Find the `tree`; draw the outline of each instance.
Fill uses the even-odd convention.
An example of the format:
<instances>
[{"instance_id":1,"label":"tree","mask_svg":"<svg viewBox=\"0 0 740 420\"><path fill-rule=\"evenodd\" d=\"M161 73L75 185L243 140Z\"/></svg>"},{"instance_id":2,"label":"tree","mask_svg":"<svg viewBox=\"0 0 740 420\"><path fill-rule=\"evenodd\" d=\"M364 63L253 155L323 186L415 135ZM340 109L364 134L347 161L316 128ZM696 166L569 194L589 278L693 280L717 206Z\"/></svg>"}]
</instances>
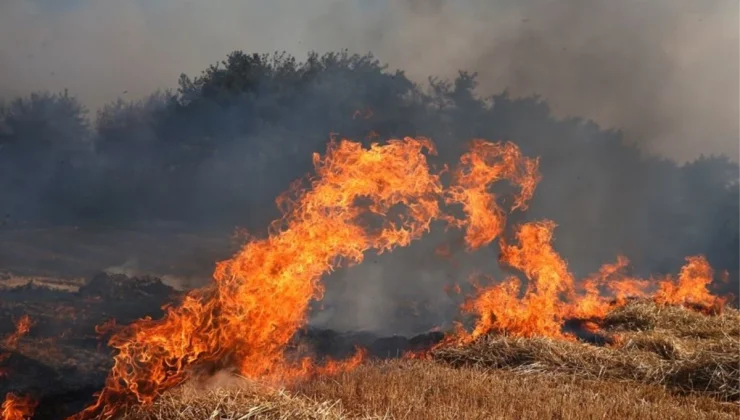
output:
<instances>
[{"instance_id":1,"label":"tree","mask_svg":"<svg viewBox=\"0 0 740 420\"><path fill-rule=\"evenodd\" d=\"M66 91L58 94L44 93L34 93L27 97L16 99L0 108L0 167L5 211L12 218L33 219L46 214L44 197L50 191L65 183L64 176L68 175L84 165L88 155L92 149L90 133L86 116L86 109L72 96Z\"/></svg>"}]
</instances>

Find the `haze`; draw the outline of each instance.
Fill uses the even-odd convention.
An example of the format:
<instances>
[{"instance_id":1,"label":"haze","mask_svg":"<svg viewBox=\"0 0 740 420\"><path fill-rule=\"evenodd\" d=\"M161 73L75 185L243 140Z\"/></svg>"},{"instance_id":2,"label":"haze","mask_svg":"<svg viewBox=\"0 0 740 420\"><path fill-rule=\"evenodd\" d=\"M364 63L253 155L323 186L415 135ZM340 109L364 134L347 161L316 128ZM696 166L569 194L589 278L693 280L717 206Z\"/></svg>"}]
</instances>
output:
<instances>
[{"instance_id":1,"label":"haze","mask_svg":"<svg viewBox=\"0 0 740 420\"><path fill-rule=\"evenodd\" d=\"M413 80L423 83L428 76L454 77L459 69L479 72L480 94L493 94L508 88L512 96L542 94L558 116L575 115L589 117L605 127L624 129L626 139L639 143L644 151L683 161L705 154L724 154L738 160L738 2L732 1L653 0L649 1L568 0L555 2L542 0L508 1L465 0L451 1L323 0L303 1L227 0L220 1L4 0L0 6L0 95L7 96L42 90L60 91L67 88L93 110L119 97L137 99L157 89L174 87L181 72L191 75L224 58L229 51L267 52L281 49L303 58L308 51L324 52L345 48L358 53L372 52L393 68L403 68Z\"/></svg>"}]
</instances>

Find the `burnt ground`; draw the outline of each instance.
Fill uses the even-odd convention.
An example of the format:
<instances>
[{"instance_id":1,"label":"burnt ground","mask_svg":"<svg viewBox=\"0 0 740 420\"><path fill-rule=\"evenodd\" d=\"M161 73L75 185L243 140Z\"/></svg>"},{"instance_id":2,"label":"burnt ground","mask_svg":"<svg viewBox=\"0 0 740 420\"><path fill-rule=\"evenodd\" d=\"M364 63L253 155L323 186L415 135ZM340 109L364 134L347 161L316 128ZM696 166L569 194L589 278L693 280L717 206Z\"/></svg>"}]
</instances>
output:
<instances>
[{"instance_id":1,"label":"burnt ground","mask_svg":"<svg viewBox=\"0 0 740 420\"><path fill-rule=\"evenodd\" d=\"M10 355L1 364L6 374L0 381L0 394L11 392L31 395L40 402L36 418L59 418L80 409L102 385L112 360L110 350L95 332L95 326L114 318L118 323L129 323L143 316L162 316L161 305L177 298L178 293L157 278L129 278L123 275L98 274L77 291L57 290L32 283L0 291L0 334L7 336L15 330L14 322L24 315L29 316L33 323L30 332L14 346L4 342L0 344L1 351Z\"/></svg>"},{"instance_id":2,"label":"burnt ground","mask_svg":"<svg viewBox=\"0 0 740 420\"><path fill-rule=\"evenodd\" d=\"M160 223L144 226L137 226L129 229L89 228L72 226L47 228L13 227L0 228L0 272L9 272L16 276L29 277L51 277L55 282L88 279L98 271L116 271L132 275L149 274L175 277L182 281L208 279L217 260L229 257L242 241L233 238L233 231L197 231L187 226ZM183 286L199 286L184 284Z\"/></svg>"},{"instance_id":3,"label":"burnt ground","mask_svg":"<svg viewBox=\"0 0 740 420\"><path fill-rule=\"evenodd\" d=\"M0 290L0 334L7 336L15 330L14 322L26 314L34 321L30 333L19 340L16 346L0 343L0 351L8 355L1 366L7 375L0 380L0 395L10 392L32 395L39 403L34 419L47 419L63 418L78 411L91 401L93 393L101 389L108 371L112 364L111 350L96 332L94 327L115 318L117 324L127 324L145 316L161 317L163 304L176 302L182 293L163 283L160 278L144 276L131 277L121 274L98 273L83 284L78 290L56 289L32 283ZM354 353L356 346L366 348L371 356L381 358L400 357L407 350L420 350L442 339L442 333L430 333L411 338L399 337L379 337L370 333L340 333L335 331L309 328L298 332L296 339L303 349L318 357L344 358Z\"/></svg>"}]
</instances>

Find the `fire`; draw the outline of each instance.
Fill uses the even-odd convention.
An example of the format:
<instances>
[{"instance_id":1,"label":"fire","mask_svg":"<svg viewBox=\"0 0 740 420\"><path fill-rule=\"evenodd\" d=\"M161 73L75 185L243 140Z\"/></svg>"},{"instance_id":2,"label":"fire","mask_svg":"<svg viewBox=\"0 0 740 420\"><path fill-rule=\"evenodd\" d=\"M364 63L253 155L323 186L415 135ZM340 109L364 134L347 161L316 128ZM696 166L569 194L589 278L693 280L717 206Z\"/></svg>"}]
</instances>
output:
<instances>
[{"instance_id":1,"label":"fire","mask_svg":"<svg viewBox=\"0 0 740 420\"><path fill-rule=\"evenodd\" d=\"M33 415L37 402L28 396L19 396L13 393L8 393L2 405L2 410L3 420L23 420L30 419Z\"/></svg>"},{"instance_id":2,"label":"fire","mask_svg":"<svg viewBox=\"0 0 740 420\"><path fill-rule=\"evenodd\" d=\"M427 163L427 155L436 152L428 138L406 138L366 147L348 140L331 141L325 156L313 155L315 174L297 182L275 201L283 216L271 224L267 238L252 238L230 259L217 264L211 286L190 292L178 305L166 308L162 320L143 319L123 328L110 323L100 327L98 333L113 333L108 344L117 350L112 369L95 403L74 418L110 417L128 404L150 404L163 392L202 372L232 367L241 375L260 381L287 383L314 374L330 374L353 368L364 360L364 352L360 350L349 360L318 363L291 349L290 342L297 330L306 324L309 303L324 296L321 277L341 264L360 264L368 251L387 252L420 238L437 219L464 230L465 246L471 251L490 244L504 233L508 212L526 209L539 181L538 160L523 156L515 144L474 140L452 174L452 184L446 188ZM501 238L501 264L525 274L529 281L521 297L521 282L516 276L489 288L477 287L477 295L462 306L464 311L478 315L477 325L470 334L459 325L454 338L464 342L497 330L520 336L543 335L570 339L562 330L563 321L571 316L589 319L589 329L599 328L593 320L604 316L612 305L623 303L628 296L644 296L650 287L658 289L657 301L707 303L713 299L705 287L713 275L705 260L694 256L675 282L658 283L625 276L624 269L629 262L623 257L581 282L576 282L565 261L555 250L552 243L555 223L548 221L526 223L517 228L513 244ZM493 184L505 180L518 190L508 207L491 189ZM465 217L452 216L447 209L460 205ZM449 248L439 248L439 254L450 256Z\"/></svg>"},{"instance_id":3,"label":"fire","mask_svg":"<svg viewBox=\"0 0 740 420\"><path fill-rule=\"evenodd\" d=\"M658 291L655 297L656 301L660 303L671 304L691 304L706 307L710 307L719 303L719 299L711 294L708 289L708 285L712 282L714 273L707 260L702 256L686 257L686 263L680 271L677 283L671 279L660 282Z\"/></svg>"},{"instance_id":4,"label":"fire","mask_svg":"<svg viewBox=\"0 0 740 420\"><path fill-rule=\"evenodd\" d=\"M16 321L15 327L15 331L5 339L5 346L12 348L16 347L18 343L21 338L29 333L32 326L32 321L28 315L24 315Z\"/></svg>"},{"instance_id":5,"label":"fire","mask_svg":"<svg viewBox=\"0 0 740 420\"><path fill-rule=\"evenodd\" d=\"M500 263L523 272L529 280L529 285L520 299L521 286L518 277L512 277L502 283L486 288L479 288L476 296L464 303L462 309L466 312L477 315L477 322L471 334L459 329L456 341L464 343L491 332L505 332L512 335L525 337L540 336L570 339L574 337L561 332L565 319L585 319L588 331L594 332L598 330L598 324L593 321L603 318L611 309L625 304L629 297L647 297L653 292L653 299L660 304L687 304L697 306L701 309L715 308L723 300L710 294L707 288L713 277L713 271L703 256L687 257L687 263L681 270L677 282L670 277L661 281L641 279L628 276L623 271L630 261L620 256L614 264L604 264L598 272L581 281L576 281L568 269L566 261L559 256L552 246L554 223L549 221L525 223L519 227L515 236L520 245L511 245L502 240Z\"/></svg>"},{"instance_id":6,"label":"fire","mask_svg":"<svg viewBox=\"0 0 740 420\"><path fill-rule=\"evenodd\" d=\"M705 308L721 307L722 301L710 293L707 287L713 277L713 271L703 256L689 257L676 282L672 278L662 281L648 280L631 277L624 273L630 261L621 255L615 263L602 265L600 271L578 282L568 269L567 263L552 246L555 222L545 220L526 223L518 227L515 234L517 245L510 244L503 238L499 243L501 251L499 261L502 265L522 272L529 281L523 293L520 279L513 276L498 284L485 288L476 285L477 294L462 305L463 312L475 314L478 320L470 334L459 325L454 335L456 341L464 343L491 332L503 332L522 337L541 336L570 339L574 337L562 332L564 321L570 318L589 320L586 324L591 331L598 330L598 325L592 321L602 318L616 305L624 305L628 297L646 297L653 290L655 302L665 304L690 304ZM447 195L447 202L462 203L466 215L465 219L451 219L453 225L466 228L465 241L470 251L491 243L504 232L506 223L505 212L496 202L496 195L489 190L490 183L505 178L520 189L510 210L525 209L540 179L537 169L538 161L523 157L513 143L493 144L477 140L472 143L471 151L462 157L460 167L454 174L454 182Z\"/></svg>"},{"instance_id":7,"label":"fire","mask_svg":"<svg viewBox=\"0 0 740 420\"><path fill-rule=\"evenodd\" d=\"M277 198L283 217L272 224L268 238L248 242L232 259L217 264L212 287L190 293L179 306L167 308L163 320L143 319L114 334L109 343L118 351L104 390L98 396L97 402L77 417L110 416L125 403L150 403L163 391L183 382L194 368L212 366L235 366L240 374L254 379L288 381L318 369L307 359L291 361L284 351L296 331L305 324L309 301L322 298L321 276L341 263L355 264L361 262L366 251L384 252L408 244L428 230L431 222L441 215L439 199L443 189L438 176L431 173L424 152L435 153L430 140L406 138L367 148L346 140L331 143L325 157L314 155L315 176L294 185L289 193ZM331 362L318 370L334 372L355 366L362 357L361 353L349 362Z\"/></svg>"},{"instance_id":8,"label":"fire","mask_svg":"<svg viewBox=\"0 0 740 420\"><path fill-rule=\"evenodd\" d=\"M559 299L560 295L573 289L574 280L568 270L566 262L555 252L550 243L555 224L548 221L522 225L515 235L521 245L510 245L502 240L500 262L505 265L523 271L531 281L523 298L519 299L521 284L514 276L503 283L487 289L480 290L477 298L466 303L462 308L467 312L479 314L479 319L470 337L472 339L495 330L504 331L523 336L544 335L562 338L561 323L568 310Z\"/></svg>"},{"instance_id":9,"label":"fire","mask_svg":"<svg viewBox=\"0 0 740 420\"><path fill-rule=\"evenodd\" d=\"M514 143L492 143L477 139L471 143L471 150L462 156L459 167L453 174L453 184L448 190L446 200L448 204L462 204L467 217L463 219L446 218L452 225L466 229L465 241L469 249L477 249L491 242L503 232L506 224L506 213L496 201L497 197L489 190L492 184L505 178L520 189L519 194L515 196L510 210L526 210L528 201L532 198L536 185L539 181L538 160L524 157Z\"/></svg>"}]
</instances>

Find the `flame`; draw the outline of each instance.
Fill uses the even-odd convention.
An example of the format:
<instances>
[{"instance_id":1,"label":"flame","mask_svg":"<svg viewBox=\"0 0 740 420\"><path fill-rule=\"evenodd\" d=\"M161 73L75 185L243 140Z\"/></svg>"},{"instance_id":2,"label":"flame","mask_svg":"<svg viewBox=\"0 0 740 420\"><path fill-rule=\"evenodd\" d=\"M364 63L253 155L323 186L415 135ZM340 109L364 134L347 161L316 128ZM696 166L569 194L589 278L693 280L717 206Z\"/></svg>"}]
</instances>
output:
<instances>
[{"instance_id":1,"label":"flame","mask_svg":"<svg viewBox=\"0 0 740 420\"><path fill-rule=\"evenodd\" d=\"M624 273L630 261L621 255L614 264L604 264L598 272L581 281L575 281L565 262L552 247L554 223L549 221L527 223L519 226L515 237L520 245L511 245L501 240L501 263L524 273L530 282L520 299L521 286L518 277L511 277L502 283L486 288L478 288L477 295L465 302L462 307L463 311L477 315L477 320L473 331L457 330L456 342L465 343L485 334L500 332L522 337L543 336L556 338L573 339L571 335L561 332L565 319L585 319L584 327L591 332L598 332L598 325L595 321L605 317L608 312L618 306L624 305L629 297L647 297L654 290L653 298L657 304L684 304L697 306L703 310L714 309L724 301L711 294L707 287L713 278L713 270L703 256L687 257L687 263L681 270L677 281L670 277L661 281L634 278Z\"/></svg>"},{"instance_id":2,"label":"flame","mask_svg":"<svg viewBox=\"0 0 740 420\"><path fill-rule=\"evenodd\" d=\"M523 156L515 144L474 140L452 174L452 183L446 189L427 163L427 154L435 154L434 144L426 138L406 138L366 147L348 140L335 141L333 136L325 155L313 154L315 174L297 182L275 201L283 216L271 224L266 239L251 237L232 258L217 264L211 286L188 293L178 305L166 307L161 320L143 319L123 328L111 323L98 327L98 333L113 333L108 344L117 350L114 365L96 402L72 419L111 417L128 404L150 404L164 391L200 372L229 367L254 380L285 384L316 374L332 374L353 368L363 361L366 353L359 349L352 359L320 364L289 346L295 333L306 324L310 300L323 298L322 276L341 265L360 264L368 251L386 252L420 238L436 219L463 230L466 247L471 251L490 244L505 232L507 213L526 209L540 179L537 160ZM500 239L500 264L523 273L529 281L522 294L521 280L514 276L497 285L476 288L477 294L463 303L463 311L477 315L477 323L470 334L457 322L454 333L442 342L467 341L495 331L521 336L545 336L572 339L561 330L566 318L584 318L589 331L597 331L597 321L614 305L623 304L629 296L646 296L650 288L658 290L655 299L660 303L708 304L715 301L706 288L713 274L703 257L691 257L676 282L669 278L661 282L632 278L624 273L629 262L623 256L582 281L576 281L566 262L553 248L554 221L539 221L518 225L512 242ZM490 190L494 183L507 180L517 191L510 204ZM461 205L464 217L451 216L446 210ZM448 247L437 249L444 257L452 254ZM425 357L421 352L407 357Z\"/></svg>"},{"instance_id":3,"label":"flame","mask_svg":"<svg viewBox=\"0 0 740 420\"><path fill-rule=\"evenodd\" d=\"M23 420L31 418L37 405L37 402L29 396L19 396L13 393L8 393L2 405L2 410L3 420Z\"/></svg>"},{"instance_id":4,"label":"flame","mask_svg":"<svg viewBox=\"0 0 740 420\"><path fill-rule=\"evenodd\" d=\"M714 272L705 257L701 256L692 256L686 258L686 263L680 271L677 283L671 279L660 282L658 291L654 299L659 303L670 304L684 304L697 305L703 307L711 307L719 303L720 299L710 293L707 286L713 281Z\"/></svg>"},{"instance_id":5,"label":"flame","mask_svg":"<svg viewBox=\"0 0 740 420\"><path fill-rule=\"evenodd\" d=\"M461 157L458 169L453 172L453 183L448 190L446 200L448 204L462 204L467 217L463 219L446 218L453 227L465 228L465 241L470 251L488 244L502 233L506 224L506 213L496 201L497 197L489 189L493 183L506 179L521 191L514 197L510 212L517 209L526 210L528 201L532 198L536 185L539 181L538 167L539 161L522 156L518 147L513 143L492 143L478 139L471 141L470 150Z\"/></svg>"},{"instance_id":6,"label":"flame","mask_svg":"<svg viewBox=\"0 0 740 420\"><path fill-rule=\"evenodd\" d=\"M479 314L479 318L475 328L468 338L473 339L481 335L494 331L504 331L521 336L545 335L555 337L563 337L561 330L562 321L567 311L558 296L573 289L574 280L568 270L566 262L555 252L550 243L555 223L548 221L522 224L515 235L520 245L509 245L502 238L500 262L506 265L524 272L531 281L526 290L523 299L519 298L521 286L519 279L513 277L498 285L485 289L479 289L478 297L463 304L463 311Z\"/></svg>"},{"instance_id":7,"label":"flame","mask_svg":"<svg viewBox=\"0 0 740 420\"><path fill-rule=\"evenodd\" d=\"M296 331L305 324L308 305L311 299L320 299L324 292L319 278L342 262L352 264L361 262L366 251L384 252L408 244L428 230L431 221L440 217L439 198L443 192L439 177L431 173L424 152L434 153L434 147L427 138L392 140L382 146L375 144L366 149L359 144L345 140L330 143L326 156L314 155L315 176L307 178L308 188L301 183L294 184L290 192L277 199L283 217L272 224L268 238L248 242L234 257L217 265L213 286L188 294L179 306L166 308L166 315L160 320L143 319L114 334L109 343L118 353L104 389L98 396L96 403L76 417L111 416L126 403L150 403L163 391L181 383L188 377L190 368L211 364L235 366L242 375L255 379L288 381L313 371L334 372L353 367L362 359L362 352L347 362L332 362L318 369L309 359L289 360L284 351Z\"/></svg>"},{"instance_id":8,"label":"flame","mask_svg":"<svg viewBox=\"0 0 740 420\"><path fill-rule=\"evenodd\" d=\"M577 285L585 293L581 296L570 295L574 303L569 315L574 318L603 318L614 305L620 306L626 303L627 298L634 297L644 297L650 285L649 281L631 277L625 274L625 270L630 261L625 257L620 255L615 263L602 265L598 272L588 277ZM602 290L605 286L610 294L606 296ZM612 300L606 299L612 296Z\"/></svg>"},{"instance_id":9,"label":"flame","mask_svg":"<svg viewBox=\"0 0 740 420\"><path fill-rule=\"evenodd\" d=\"M11 348L15 348L21 338L29 333L32 326L32 321L28 315L23 315L16 321L15 326L15 331L11 334L5 339L5 345Z\"/></svg>"}]
</instances>

